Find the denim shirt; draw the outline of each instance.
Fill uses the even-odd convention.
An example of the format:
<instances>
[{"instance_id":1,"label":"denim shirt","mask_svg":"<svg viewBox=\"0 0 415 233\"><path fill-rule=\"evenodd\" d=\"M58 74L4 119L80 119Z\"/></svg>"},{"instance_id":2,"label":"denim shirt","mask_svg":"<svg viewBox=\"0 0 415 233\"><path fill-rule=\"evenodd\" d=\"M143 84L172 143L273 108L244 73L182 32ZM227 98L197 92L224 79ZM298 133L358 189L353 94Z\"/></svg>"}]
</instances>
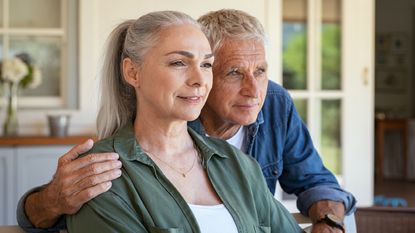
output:
<instances>
[{"instance_id":1,"label":"denim shirt","mask_svg":"<svg viewBox=\"0 0 415 233\"><path fill-rule=\"evenodd\" d=\"M354 213L356 201L352 194L341 189L335 177L323 164L320 156L314 146L307 128L299 116L295 108L293 101L287 91L279 85L269 80L267 93L264 105L258 115L256 122L246 127L242 150L257 160L261 167L269 189L273 194L275 192L277 180L285 192L297 195L297 206L303 215L308 215L308 210L312 204L321 200L330 200L344 203L346 214ZM205 135L205 131L199 119L189 123L190 126L200 134Z\"/></svg>"}]
</instances>

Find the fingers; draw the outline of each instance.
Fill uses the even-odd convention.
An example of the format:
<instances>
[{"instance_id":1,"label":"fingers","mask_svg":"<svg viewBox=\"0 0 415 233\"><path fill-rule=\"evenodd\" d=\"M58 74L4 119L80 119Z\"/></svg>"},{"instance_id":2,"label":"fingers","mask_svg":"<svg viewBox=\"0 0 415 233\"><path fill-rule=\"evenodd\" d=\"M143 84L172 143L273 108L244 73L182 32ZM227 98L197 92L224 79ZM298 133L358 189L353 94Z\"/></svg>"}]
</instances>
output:
<instances>
[{"instance_id":1,"label":"fingers","mask_svg":"<svg viewBox=\"0 0 415 233\"><path fill-rule=\"evenodd\" d=\"M84 153L91 149L93 145L93 140L91 139L89 139L83 143L76 146L72 148L69 152L64 155L59 159L59 163L66 163L71 161L77 158L79 155Z\"/></svg>"},{"instance_id":2,"label":"fingers","mask_svg":"<svg viewBox=\"0 0 415 233\"><path fill-rule=\"evenodd\" d=\"M70 172L79 170L85 167L86 167L90 166L94 164L98 164L107 161L116 161L119 157L120 156L116 153L109 152L107 153L90 154L86 156L73 161L69 164L66 166L67 172ZM100 169L99 165L96 167L92 166L91 169ZM97 174L102 172L97 172L99 173L94 173Z\"/></svg>"},{"instance_id":3,"label":"fingers","mask_svg":"<svg viewBox=\"0 0 415 233\"><path fill-rule=\"evenodd\" d=\"M99 195L107 191L111 188L112 184L109 180L108 182L101 183L88 188L81 191L75 194L71 197L71 199L68 204L69 204L73 207L72 208L68 208L68 210L65 214L73 214L77 212L83 204L84 204Z\"/></svg>"},{"instance_id":4,"label":"fingers","mask_svg":"<svg viewBox=\"0 0 415 233\"><path fill-rule=\"evenodd\" d=\"M121 176L121 170L119 169L113 169L108 171L107 171L97 175L92 175L84 178L75 184L68 190L69 194L71 194L82 191L82 190L86 190L95 186L109 182Z\"/></svg>"},{"instance_id":5,"label":"fingers","mask_svg":"<svg viewBox=\"0 0 415 233\"><path fill-rule=\"evenodd\" d=\"M100 163L96 163L85 167L79 170L79 171L76 175L72 180L74 190L70 190L73 192L77 192L83 189L85 189L107 181L110 181L117 178L122 174L120 169L122 165L120 161L116 160L117 161L107 161Z\"/></svg>"}]
</instances>

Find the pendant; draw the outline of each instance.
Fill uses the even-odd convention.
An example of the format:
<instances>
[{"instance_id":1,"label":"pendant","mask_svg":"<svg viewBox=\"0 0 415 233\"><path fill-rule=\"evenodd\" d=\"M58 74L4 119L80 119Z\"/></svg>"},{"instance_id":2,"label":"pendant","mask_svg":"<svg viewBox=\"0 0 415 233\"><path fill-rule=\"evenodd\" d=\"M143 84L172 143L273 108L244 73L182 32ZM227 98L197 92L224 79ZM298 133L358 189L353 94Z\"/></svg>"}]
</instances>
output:
<instances>
[{"instance_id":1,"label":"pendant","mask_svg":"<svg viewBox=\"0 0 415 233\"><path fill-rule=\"evenodd\" d=\"M185 179L186 178L186 174L182 173L182 175Z\"/></svg>"}]
</instances>

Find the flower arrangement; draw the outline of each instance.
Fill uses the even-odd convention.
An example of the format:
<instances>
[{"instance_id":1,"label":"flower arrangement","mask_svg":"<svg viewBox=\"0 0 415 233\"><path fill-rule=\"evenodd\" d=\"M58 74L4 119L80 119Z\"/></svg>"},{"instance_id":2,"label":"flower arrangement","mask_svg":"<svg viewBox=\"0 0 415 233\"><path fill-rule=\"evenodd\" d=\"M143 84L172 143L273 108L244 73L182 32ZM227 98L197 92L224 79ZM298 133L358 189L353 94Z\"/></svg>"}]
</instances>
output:
<instances>
[{"instance_id":1,"label":"flower arrangement","mask_svg":"<svg viewBox=\"0 0 415 233\"><path fill-rule=\"evenodd\" d=\"M3 127L3 131L4 135L9 136L13 136L17 134L18 123L17 120L17 98L19 90L29 88L35 88L40 85L42 80L41 76L41 72L38 67L34 65L30 56L26 53L22 53L17 55L11 59L6 59L1 62L0 71L0 83L3 87L7 94L6 96L7 100L6 116L5 121Z\"/></svg>"}]
</instances>

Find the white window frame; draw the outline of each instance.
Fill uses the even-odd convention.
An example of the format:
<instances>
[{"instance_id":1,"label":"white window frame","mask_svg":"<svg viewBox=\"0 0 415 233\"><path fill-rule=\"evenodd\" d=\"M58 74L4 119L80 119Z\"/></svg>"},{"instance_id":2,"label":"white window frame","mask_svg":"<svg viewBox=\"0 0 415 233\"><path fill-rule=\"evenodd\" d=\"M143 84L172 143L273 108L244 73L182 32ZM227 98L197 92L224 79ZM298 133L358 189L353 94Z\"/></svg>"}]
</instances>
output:
<instances>
[{"instance_id":1,"label":"white window frame","mask_svg":"<svg viewBox=\"0 0 415 233\"><path fill-rule=\"evenodd\" d=\"M60 11L61 21L61 25L56 28L26 28L22 27L16 28L10 28L10 19L9 15L10 9L10 0L2 0L3 4L2 12L3 16L3 24L0 28L0 35L3 40L3 58L9 58L10 36L52 36L61 38L61 52L60 57L61 65L59 81L60 96L32 96L28 97L22 96L19 97L19 108L35 108L39 109L44 108L68 108L66 107L74 108L76 104L68 102L74 102L69 99L68 85L75 86L68 82L68 63L73 62L68 60L68 26L70 22L68 22L68 4L73 4L72 0L68 2L68 0L61 0L61 7ZM4 107L5 101L3 98L2 101ZM77 97L70 97L76 99L75 102L77 101Z\"/></svg>"},{"instance_id":2,"label":"white window frame","mask_svg":"<svg viewBox=\"0 0 415 233\"><path fill-rule=\"evenodd\" d=\"M321 66L321 30L322 0L307 0L307 35L308 39L307 46L307 90L288 90L293 99L307 100L307 121L309 130L316 148L320 151L321 139L321 101L335 99L341 101L341 116L342 174L337 178L342 187L354 194L358 201L358 206L369 206L373 204L373 165L373 122L374 96L373 85L374 81L373 72L374 68L373 64L374 56L373 48L374 20L374 0L361 1L357 0L342 0L341 12L342 16L341 24L342 30L341 48L342 54L341 63L341 90L320 90ZM268 10L269 25L268 29L271 41L276 44L269 51L280 51L269 55L270 68L270 78L278 83L282 82L282 0L272 1L270 0ZM296 200L281 200L290 211L296 211ZM282 199L282 189L278 185L276 195L277 199Z\"/></svg>"}]
</instances>

